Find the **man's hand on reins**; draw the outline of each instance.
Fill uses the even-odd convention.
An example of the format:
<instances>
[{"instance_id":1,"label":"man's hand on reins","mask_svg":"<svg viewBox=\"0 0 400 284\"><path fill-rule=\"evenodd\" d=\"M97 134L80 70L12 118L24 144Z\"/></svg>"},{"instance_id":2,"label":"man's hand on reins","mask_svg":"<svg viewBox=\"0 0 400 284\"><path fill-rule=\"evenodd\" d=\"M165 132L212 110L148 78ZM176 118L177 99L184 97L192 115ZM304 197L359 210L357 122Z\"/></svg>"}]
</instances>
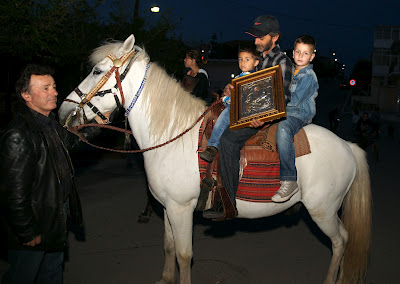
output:
<instances>
[{"instance_id":1,"label":"man's hand on reins","mask_svg":"<svg viewBox=\"0 0 400 284\"><path fill-rule=\"evenodd\" d=\"M108 119L106 120L101 119L101 117L97 115L95 117L96 122L99 124L106 124L110 123L109 118L111 114L111 112L106 112L105 111L104 116Z\"/></svg>"}]
</instances>

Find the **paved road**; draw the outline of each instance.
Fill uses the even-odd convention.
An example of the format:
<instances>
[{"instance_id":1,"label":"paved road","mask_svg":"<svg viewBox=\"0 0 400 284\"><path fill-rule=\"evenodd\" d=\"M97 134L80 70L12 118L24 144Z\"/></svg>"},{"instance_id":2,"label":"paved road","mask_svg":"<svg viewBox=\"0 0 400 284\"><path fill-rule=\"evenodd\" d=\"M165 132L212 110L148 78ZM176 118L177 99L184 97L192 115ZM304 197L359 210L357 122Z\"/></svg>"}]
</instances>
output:
<instances>
[{"instance_id":1,"label":"paved road","mask_svg":"<svg viewBox=\"0 0 400 284\"><path fill-rule=\"evenodd\" d=\"M78 171L78 184L81 196L85 218L86 230L85 234L69 235L69 253L65 268L65 284L90 283L154 283L160 278L163 265L163 226L162 209L158 206L149 223L140 225L137 221L137 216L144 208L146 200L146 178L139 163L134 163L131 168L127 168L125 158L118 154L106 154L93 151L87 156L89 160L77 159L76 163ZM221 223L204 220L199 214L195 214L193 245L194 253L192 283L225 283L233 284L252 283L323 283L331 256L329 240L322 234L309 219L308 214L302 210L298 215L289 217L282 214L273 217L255 220L244 220L238 219ZM378 142L381 152L379 163L370 156L371 177L374 202L373 222L374 226L370 263L366 283L398 283L398 263L400 231L396 210L400 196L397 178L399 171L398 162L400 158L398 131L400 127L399 119L393 116L384 117L384 126L393 120L396 126L396 136L392 141L384 130ZM318 124L327 126L327 110L338 104L341 108L347 99L347 91L340 91L333 82L323 82L320 94L321 105L316 120ZM339 127L340 136L351 136L351 116L345 116ZM7 265L4 259L0 260L0 274L5 271Z\"/></svg>"}]
</instances>

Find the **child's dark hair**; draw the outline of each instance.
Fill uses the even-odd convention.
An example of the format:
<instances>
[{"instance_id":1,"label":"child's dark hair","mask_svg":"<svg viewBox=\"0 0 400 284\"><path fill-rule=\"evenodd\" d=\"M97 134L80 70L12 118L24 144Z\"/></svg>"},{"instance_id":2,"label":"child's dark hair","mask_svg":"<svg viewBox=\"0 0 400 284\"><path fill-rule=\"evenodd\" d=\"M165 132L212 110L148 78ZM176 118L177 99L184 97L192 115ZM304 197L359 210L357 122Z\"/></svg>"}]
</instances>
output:
<instances>
[{"instance_id":1,"label":"child's dark hair","mask_svg":"<svg viewBox=\"0 0 400 284\"><path fill-rule=\"evenodd\" d=\"M306 44L311 45L312 49L313 54L314 53L316 49L316 41L312 36L306 35L301 35L295 40L294 47L295 48L298 43Z\"/></svg>"},{"instance_id":2,"label":"child's dark hair","mask_svg":"<svg viewBox=\"0 0 400 284\"><path fill-rule=\"evenodd\" d=\"M195 50L190 50L186 52L186 56L187 56L195 60L197 65L200 67L206 64L207 62L204 58L202 54L199 50L197 50L193 49Z\"/></svg>"},{"instance_id":3,"label":"child's dark hair","mask_svg":"<svg viewBox=\"0 0 400 284\"><path fill-rule=\"evenodd\" d=\"M248 47L244 47L239 49L238 55L242 52L246 52L251 54L254 60L259 60L260 58L260 53L255 50L254 48Z\"/></svg>"},{"instance_id":4,"label":"child's dark hair","mask_svg":"<svg viewBox=\"0 0 400 284\"><path fill-rule=\"evenodd\" d=\"M49 75L53 77L54 71L51 67L42 65L32 64L28 64L23 70L19 78L16 83L16 94L17 98L24 102L24 101L21 96L21 93L25 92L29 92L30 82L32 74L33 75Z\"/></svg>"}]
</instances>

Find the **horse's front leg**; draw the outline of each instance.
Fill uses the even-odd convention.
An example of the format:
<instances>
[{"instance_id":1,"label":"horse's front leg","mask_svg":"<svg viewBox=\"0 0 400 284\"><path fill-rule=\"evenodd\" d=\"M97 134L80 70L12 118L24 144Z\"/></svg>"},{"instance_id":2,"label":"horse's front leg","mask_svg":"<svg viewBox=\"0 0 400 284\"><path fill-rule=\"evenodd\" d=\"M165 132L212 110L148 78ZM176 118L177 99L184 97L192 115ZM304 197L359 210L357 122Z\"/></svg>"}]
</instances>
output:
<instances>
[{"instance_id":1,"label":"horse's front leg","mask_svg":"<svg viewBox=\"0 0 400 284\"><path fill-rule=\"evenodd\" d=\"M172 229L174 244L175 242L175 251L179 268L180 282L178 283L185 284L191 284L191 262L193 254L192 247L193 221L193 215L194 207L196 206L197 200L193 200L185 205L177 204L173 202L167 207L166 212Z\"/></svg>"},{"instance_id":2,"label":"horse's front leg","mask_svg":"<svg viewBox=\"0 0 400 284\"><path fill-rule=\"evenodd\" d=\"M161 280L156 284L175 284L176 280L176 261L175 246L174 237L169 219L166 212L166 209L164 209L164 225L165 229L164 236L164 249L165 255L164 266Z\"/></svg>"}]
</instances>

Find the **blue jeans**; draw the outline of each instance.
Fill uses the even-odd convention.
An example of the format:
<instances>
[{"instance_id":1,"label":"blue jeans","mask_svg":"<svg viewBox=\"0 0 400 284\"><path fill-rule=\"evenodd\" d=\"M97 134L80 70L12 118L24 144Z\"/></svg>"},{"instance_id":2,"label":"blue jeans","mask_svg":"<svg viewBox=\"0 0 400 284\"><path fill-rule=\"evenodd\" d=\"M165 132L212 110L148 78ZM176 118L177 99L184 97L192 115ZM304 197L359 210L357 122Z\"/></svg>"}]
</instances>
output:
<instances>
[{"instance_id":1,"label":"blue jeans","mask_svg":"<svg viewBox=\"0 0 400 284\"><path fill-rule=\"evenodd\" d=\"M225 130L229 127L230 123L230 105L229 103L226 107L221 113L218 118L216 122L209 140L208 141L207 146L212 146L216 148L219 148L220 139Z\"/></svg>"},{"instance_id":2,"label":"blue jeans","mask_svg":"<svg viewBox=\"0 0 400 284\"><path fill-rule=\"evenodd\" d=\"M286 119L279 122L276 135L280 161L280 181L297 181L297 173L295 165L295 150L293 142L293 137L300 129L307 124L301 120L291 116L287 116Z\"/></svg>"},{"instance_id":3,"label":"blue jeans","mask_svg":"<svg viewBox=\"0 0 400 284\"><path fill-rule=\"evenodd\" d=\"M29 284L31 283L40 284L44 283L59 284L63 283L63 270L64 252L56 252L50 253L43 251L15 250L8 250L8 259L10 266L3 276L2 284Z\"/></svg>"}]
</instances>

